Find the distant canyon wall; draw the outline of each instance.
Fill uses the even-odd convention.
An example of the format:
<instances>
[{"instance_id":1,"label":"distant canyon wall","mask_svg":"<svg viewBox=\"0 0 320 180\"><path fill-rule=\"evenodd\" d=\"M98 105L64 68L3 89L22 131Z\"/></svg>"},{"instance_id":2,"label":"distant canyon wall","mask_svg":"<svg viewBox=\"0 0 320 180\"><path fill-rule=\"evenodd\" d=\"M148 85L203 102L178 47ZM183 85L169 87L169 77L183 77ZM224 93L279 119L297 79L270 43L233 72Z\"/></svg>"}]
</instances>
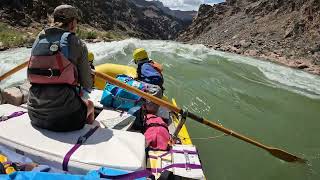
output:
<instances>
[{"instance_id":1,"label":"distant canyon wall","mask_svg":"<svg viewBox=\"0 0 320 180\"><path fill-rule=\"evenodd\" d=\"M87 24L95 28L105 30L113 30L127 35L131 37L135 37L143 39L174 39L180 31L186 28L191 22L187 25L183 19L170 15L171 12L164 12L160 6L147 4L142 6L137 6L135 0L55 0L1 0L0 5L0 21L7 23L13 26L18 26L27 27L35 23L47 24L48 17L53 11L55 7L61 4L69 4L79 8L83 16L82 23ZM147 2L143 0L140 2Z\"/></svg>"},{"instance_id":2,"label":"distant canyon wall","mask_svg":"<svg viewBox=\"0 0 320 180\"><path fill-rule=\"evenodd\" d=\"M320 63L320 0L225 0L227 1L213 6L207 5L201 5L197 15L194 19L192 25L179 35L177 40L180 41L205 44L216 49L226 51L253 56L260 57L284 64L294 67L306 70L313 73L320 74L320 70L316 68Z\"/></svg>"}]
</instances>

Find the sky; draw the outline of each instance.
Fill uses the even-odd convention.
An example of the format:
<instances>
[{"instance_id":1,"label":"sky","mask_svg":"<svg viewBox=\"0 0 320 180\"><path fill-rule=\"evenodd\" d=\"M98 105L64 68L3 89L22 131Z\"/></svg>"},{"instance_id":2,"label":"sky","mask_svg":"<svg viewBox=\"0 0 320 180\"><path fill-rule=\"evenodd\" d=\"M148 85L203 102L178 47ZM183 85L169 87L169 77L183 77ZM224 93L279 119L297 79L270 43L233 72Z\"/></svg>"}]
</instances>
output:
<instances>
[{"instance_id":1,"label":"sky","mask_svg":"<svg viewBox=\"0 0 320 180\"><path fill-rule=\"evenodd\" d=\"M158 0L160 1L166 6L170 8L170 9L177 10L198 10L200 4L210 4L210 5L222 2L225 0ZM149 1L153 1L151 0L146 0Z\"/></svg>"}]
</instances>

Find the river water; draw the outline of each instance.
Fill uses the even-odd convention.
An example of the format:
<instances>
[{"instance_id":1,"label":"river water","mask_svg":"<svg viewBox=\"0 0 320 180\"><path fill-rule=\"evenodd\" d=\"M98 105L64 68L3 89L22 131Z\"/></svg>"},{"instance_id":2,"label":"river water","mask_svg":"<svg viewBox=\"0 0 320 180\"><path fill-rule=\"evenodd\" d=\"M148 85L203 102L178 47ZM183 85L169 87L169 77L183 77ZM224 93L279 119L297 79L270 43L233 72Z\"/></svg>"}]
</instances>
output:
<instances>
[{"instance_id":1,"label":"river water","mask_svg":"<svg viewBox=\"0 0 320 180\"><path fill-rule=\"evenodd\" d=\"M222 133L191 120L186 122L194 144L198 147L207 178L223 180L227 179L260 180L267 179L280 180L284 179L297 180L320 180L320 77L312 75L268 62L208 49L201 45L190 45L167 41L148 41L133 39L129 39L124 41L105 43L88 44L88 48L94 52L96 56L95 64L109 63L128 64L131 59L132 50L138 47L146 48L151 57L164 65L165 93L169 98L175 98L181 107L247 136L265 144L283 149L289 152L307 159L309 164L304 165L284 162L274 157L267 152L230 136L222 136ZM30 55L30 49L21 48L0 53L0 75L24 61ZM25 80L26 71L24 70L0 83L1 88L7 87Z\"/></svg>"}]
</instances>

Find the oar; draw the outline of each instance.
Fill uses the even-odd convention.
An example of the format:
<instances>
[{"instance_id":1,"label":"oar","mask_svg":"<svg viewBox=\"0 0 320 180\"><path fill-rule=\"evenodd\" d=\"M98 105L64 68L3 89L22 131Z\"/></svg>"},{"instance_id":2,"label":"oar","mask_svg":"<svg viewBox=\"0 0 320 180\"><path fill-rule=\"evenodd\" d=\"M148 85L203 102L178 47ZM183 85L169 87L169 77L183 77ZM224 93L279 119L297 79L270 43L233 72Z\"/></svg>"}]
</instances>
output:
<instances>
[{"instance_id":1,"label":"oar","mask_svg":"<svg viewBox=\"0 0 320 180\"><path fill-rule=\"evenodd\" d=\"M226 134L230 135L246 142L254 145L263 149L267 151L274 156L285 161L290 162L297 162L304 163L307 161L303 159L289 153L283 150L268 146L258 142L238 133L226 128L222 127L222 126L215 123L207 120L194 114L189 112L185 112L180 108L175 106L168 102L153 96L140 90L126 84L110 76L100 72L95 72L96 76L100 78L105 80L110 83L118 86L151 101L159 105L167 108L177 113L184 114L188 117L198 122L223 132Z\"/></svg>"},{"instance_id":2,"label":"oar","mask_svg":"<svg viewBox=\"0 0 320 180\"><path fill-rule=\"evenodd\" d=\"M17 66L11 70L4 74L0 77L0 81L1 81L15 73L20 70L24 68L28 65L28 61L25 62Z\"/></svg>"}]
</instances>

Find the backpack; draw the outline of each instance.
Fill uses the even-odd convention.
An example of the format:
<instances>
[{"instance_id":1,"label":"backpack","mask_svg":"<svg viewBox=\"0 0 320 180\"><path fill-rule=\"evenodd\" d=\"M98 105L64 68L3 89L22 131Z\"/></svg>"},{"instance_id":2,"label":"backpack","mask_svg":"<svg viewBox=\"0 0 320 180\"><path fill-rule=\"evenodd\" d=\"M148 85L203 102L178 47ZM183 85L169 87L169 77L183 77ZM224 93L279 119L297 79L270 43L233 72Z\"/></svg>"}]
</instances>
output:
<instances>
[{"instance_id":1,"label":"backpack","mask_svg":"<svg viewBox=\"0 0 320 180\"><path fill-rule=\"evenodd\" d=\"M112 84L107 83L103 92L100 103L105 106L127 111L133 107L137 106L141 106L144 102L144 99L139 96L119 87ZM117 79L129 85L139 89L140 90L145 91L146 87L142 82L139 82L128 76L124 75L119 75L118 74Z\"/></svg>"},{"instance_id":2,"label":"backpack","mask_svg":"<svg viewBox=\"0 0 320 180\"><path fill-rule=\"evenodd\" d=\"M145 120L145 124L146 130L144 134L148 147L153 150L167 150L170 140L170 136L168 128L168 126L164 121L162 118L152 114L147 114Z\"/></svg>"}]
</instances>

